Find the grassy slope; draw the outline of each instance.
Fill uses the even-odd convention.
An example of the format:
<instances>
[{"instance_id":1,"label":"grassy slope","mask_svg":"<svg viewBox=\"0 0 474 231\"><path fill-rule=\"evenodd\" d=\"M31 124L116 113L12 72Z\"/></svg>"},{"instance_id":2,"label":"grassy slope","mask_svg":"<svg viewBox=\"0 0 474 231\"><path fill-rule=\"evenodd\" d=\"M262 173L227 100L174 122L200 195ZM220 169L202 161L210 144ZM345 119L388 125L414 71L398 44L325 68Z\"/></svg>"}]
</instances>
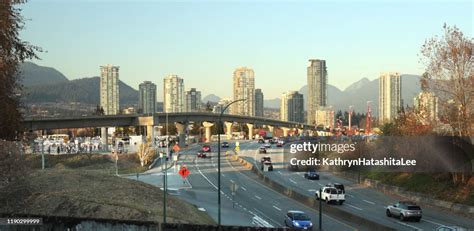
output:
<instances>
[{"instance_id":1,"label":"grassy slope","mask_svg":"<svg viewBox=\"0 0 474 231\"><path fill-rule=\"evenodd\" d=\"M423 193L431 196L437 199L470 205L474 205L474 179L472 179L467 184L457 185L453 185L449 174L423 173L393 173L371 172L369 173L365 173L364 176L370 179L378 180L382 183L401 187L409 191Z\"/></svg>"},{"instance_id":2,"label":"grassy slope","mask_svg":"<svg viewBox=\"0 0 474 231\"><path fill-rule=\"evenodd\" d=\"M113 176L115 163L108 157L100 154L89 156L85 155L49 156L47 161L49 168L43 171L38 169L41 163L39 157L31 157L27 163L31 164L33 170L23 182L10 185L0 191L0 213L22 213L63 216L86 217L132 220L162 221L163 195L159 188L137 181ZM167 218L171 222L202 224L214 224L213 220L204 212L199 211L195 206L171 196L168 196L167 205ZM138 164L134 161L124 161L128 158L133 159L133 156L127 157L123 156L121 168L135 169Z\"/></svg>"}]
</instances>

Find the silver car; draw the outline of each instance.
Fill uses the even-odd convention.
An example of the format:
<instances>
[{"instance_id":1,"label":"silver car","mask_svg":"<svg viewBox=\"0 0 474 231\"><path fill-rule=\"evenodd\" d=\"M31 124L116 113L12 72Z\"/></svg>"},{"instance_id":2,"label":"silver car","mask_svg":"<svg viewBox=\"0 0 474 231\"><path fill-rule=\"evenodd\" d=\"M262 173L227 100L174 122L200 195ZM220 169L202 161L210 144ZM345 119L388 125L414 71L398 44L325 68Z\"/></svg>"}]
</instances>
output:
<instances>
[{"instance_id":1,"label":"silver car","mask_svg":"<svg viewBox=\"0 0 474 231\"><path fill-rule=\"evenodd\" d=\"M422 212L421 207L415 204L416 203L410 202L401 201L397 203L396 204L387 206L386 213L387 216L390 217L394 216L399 218L401 221L410 220L414 220L418 222L421 220L422 216Z\"/></svg>"}]
</instances>

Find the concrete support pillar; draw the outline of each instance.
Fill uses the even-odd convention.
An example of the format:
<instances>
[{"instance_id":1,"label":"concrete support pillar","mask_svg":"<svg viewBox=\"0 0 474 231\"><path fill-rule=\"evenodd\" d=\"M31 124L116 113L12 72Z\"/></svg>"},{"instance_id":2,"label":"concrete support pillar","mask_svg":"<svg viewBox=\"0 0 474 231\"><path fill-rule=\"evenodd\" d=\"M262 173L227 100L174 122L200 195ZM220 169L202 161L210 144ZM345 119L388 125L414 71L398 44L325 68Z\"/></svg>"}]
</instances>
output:
<instances>
[{"instance_id":1,"label":"concrete support pillar","mask_svg":"<svg viewBox=\"0 0 474 231\"><path fill-rule=\"evenodd\" d=\"M247 125L249 131L248 136L249 140L253 139L253 129L254 125L249 123L245 124Z\"/></svg>"},{"instance_id":2,"label":"concrete support pillar","mask_svg":"<svg viewBox=\"0 0 474 231\"><path fill-rule=\"evenodd\" d=\"M101 127L101 141L103 146L103 150L108 151L108 128L106 127Z\"/></svg>"},{"instance_id":3,"label":"concrete support pillar","mask_svg":"<svg viewBox=\"0 0 474 231\"><path fill-rule=\"evenodd\" d=\"M204 122L202 123L205 128L205 142L208 143L211 141L211 127L215 124L213 123L208 122Z\"/></svg>"},{"instance_id":4,"label":"concrete support pillar","mask_svg":"<svg viewBox=\"0 0 474 231\"><path fill-rule=\"evenodd\" d=\"M228 139L231 139L232 137L232 130L233 122L226 121L225 123L226 129L226 134L228 137Z\"/></svg>"},{"instance_id":5,"label":"concrete support pillar","mask_svg":"<svg viewBox=\"0 0 474 231\"><path fill-rule=\"evenodd\" d=\"M267 125L267 127L270 133L271 131L273 134L274 130L274 126Z\"/></svg>"},{"instance_id":6,"label":"concrete support pillar","mask_svg":"<svg viewBox=\"0 0 474 231\"><path fill-rule=\"evenodd\" d=\"M286 127L282 127L281 129L283 130L283 136L286 137L288 136L288 132L290 129Z\"/></svg>"},{"instance_id":7,"label":"concrete support pillar","mask_svg":"<svg viewBox=\"0 0 474 231\"><path fill-rule=\"evenodd\" d=\"M175 125L176 126L179 140L179 145L180 147L184 147L186 146L185 133L185 128L187 127L186 123L180 123L176 122Z\"/></svg>"},{"instance_id":8,"label":"concrete support pillar","mask_svg":"<svg viewBox=\"0 0 474 231\"><path fill-rule=\"evenodd\" d=\"M147 125L146 128L146 139L147 143L148 141L153 142L153 126L151 125Z\"/></svg>"}]
</instances>

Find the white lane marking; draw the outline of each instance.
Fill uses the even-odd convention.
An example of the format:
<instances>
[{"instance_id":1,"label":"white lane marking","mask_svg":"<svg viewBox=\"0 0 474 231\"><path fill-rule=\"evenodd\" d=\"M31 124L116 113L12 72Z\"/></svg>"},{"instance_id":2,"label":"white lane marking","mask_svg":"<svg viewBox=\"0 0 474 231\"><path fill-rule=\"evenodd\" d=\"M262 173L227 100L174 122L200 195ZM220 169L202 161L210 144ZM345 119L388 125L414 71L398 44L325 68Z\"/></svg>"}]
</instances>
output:
<instances>
[{"instance_id":1,"label":"white lane marking","mask_svg":"<svg viewBox=\"0 0 474 231\"><path fill-rule=\"evenodd\" d=\"M315 189L308 189L307 191L311 192L315 192L319 190Z\"/></svg>"},{"instance_id":2,"label":"white lane marking","mask_svg":"<svg viewBox=\"0 0 474 231\"><path fill-rule=\"evenodd\" d=\"M273 205L273 209L274 208L279 211L282 211L280 208Z\"/></svg>"},{"instance_id":3,"label":"white lane marking","mask_svg":"<svg viewBox=\"0 0 474 231\"><path fill-rule=\"evenodd\" d=\"M348 193L344 194L349 197L354 198L354 196L350 194L346 194Z\"/></svg>"},{"instance_id":4,"label":"white lane marking","mask_svg":"<svg viewBox=\"0 0 474 231\"><path fill-rule=\"evenodd\" d=\"M406 226L416 230L420 230L418 231L424 230L417 227L411 225L398 221L395 222L398 223L398 224Z\"/></svg>"},{"instance_id":5,"label":"white lane marking","mask_svg":"<svg viewBox=\"0 0 474 231\"><path fill-rule=\"evenodd\" d=\"M225 177L225 174L223 173L220 174L224 177Z\"/></svg>"},{"instance_id":6,"label":"white lane marking","mask_svg":"<svg viewBox=\"0 0 474 231\"><path fill-rule=\"evenodd\" d=\"M282 175L282 174L279 170L277 173L281 175Z\"/></svg>"},{"instance_id":7,"label":"white lane marking","mask_svg":"<svg viewBox=\"0 0 474 231\"><path fill-rule=\"evenodd\" d=\"M219 188L211 182L202 172L199 168L198 171L203 178L217 190Z\"/></svg>"},{"instance_id":8,"label":"white lane marking","mask_svg":"<svg viewBox=\"0 0 474 231\"><path fill-rule=\"evenodd\" d=\"M231 183L236 183L232 180L230 180Z\"/></svg>"},{"instance_id":9,"label":"white lane marking","mask_svg":"<svg viewBox=\"0 0 474 231\"><path fill-rule=\"evenodd\" d=\"M255 211L261 214L261 215L275 224L279 224L279 223L269 217L261 211L256 208L254 208Z\"/></svg>"},{"instance_id":10,"label":"white lane marking","mask_svg":"<svg viewBox=\"0 0 474 231\"><path fill-rule=\"evenodd\" d=\"M429 220L424 218L421 220L426 221L433 224L440 226L444 226L445 225Z\"/></svg>"},{"instance_id":11,"label":"white lane marking","mask_svg":"<svg viewBox=\"0 0 474 231\"><path fill-rule=\"evenodd\" d=\"M245 187L241 186L240 188L245 191L247 191L247 189Z\"/></svg>"},{"instance_id":12,"label":"white lane marking","mask_svg":"<svg viewBox=\"0 0 474 231\"><path fill-rule=\"evenodd\" d=\"M322 187L324 187L324 185L320 183L317 184L320 185Z\"/></svg>"},{"instance_id":13,"label":"white lane marking","mask_svg":"<svg viewBox=\"0 0 474 231\"><path fill-rule=\"evenodd\" d=\"M260 200L262 199L262 198L256 195L255 196L256 198Z\"/></svg>"},{"instance_id":14,"label":"white lane marking","mask_svg":"<svg viewBox=\"0 0 474 231\"><path fill-rule=\"evenodd\" d=\"M366 200L362 200L365 202L370 204L375 205L375 202L370 201Z\"/></svg>"},{"instance_id":15,"label":"white lane marking","mask_svg":"<svg viewBox=\"0 0 474 231\"><path fill-rule=\"evenodd\" d=\"M219 168L214 169L216 170L216 172L220 171L217 169Z\"/></svg>"},{"instance_id":16,"label":"white lane marking","mask_svg":"<svg viewBox=\"0 0 474 231\"><path fill-rule=\"evenodd\" d=\"M297 184L297 182L291 179L289 179L289 181L295 184Z\"/></svg>"},{"instance_id":17,"label":"white lane marking","mask_svg":"<svg viewBox=\"0 0 474 231\"><path fill-rule=\"evenodd\" d=\"M356 206L354 206L350 204L347 203L345 204L355 209L362 211L363 209Z\"/></svg>"}]
</instances>

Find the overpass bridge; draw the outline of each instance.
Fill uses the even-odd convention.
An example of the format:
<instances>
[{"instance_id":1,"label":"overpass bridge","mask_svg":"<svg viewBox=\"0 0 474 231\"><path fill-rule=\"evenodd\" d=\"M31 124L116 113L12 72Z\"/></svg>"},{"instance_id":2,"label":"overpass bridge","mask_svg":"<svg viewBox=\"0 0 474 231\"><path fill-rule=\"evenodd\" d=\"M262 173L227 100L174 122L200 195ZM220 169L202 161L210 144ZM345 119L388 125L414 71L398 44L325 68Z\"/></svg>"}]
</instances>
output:
<instances>
[{"instance_id":1,"label":"overpass bridge","mask_svg":"<svg viewBox=\"0 0 474 231\"><path fill-rule=\"evenodd\" d=\"M184 144L185 136L185 129L190 122L197 123L201 123L205 128L206 141L210 141L211 133L211 127L215 125L219 120L219 114L206 112L185 112L183 113L164 113L144 114L122 115L111 115L93 116L71 117L49 118L25 118L22 124L25 129L32 131L57 129L99 127L103 128L112 127L143 126L147 128L146 131L148 137L152 137L156 126L164 125L168 119L168 123L174 123L177 128L180 144ZM308 130L314 130L316 126L295 122L283 121L261 117L256 117L227 114L223 114L222 119L225 125L227 134L231 135L232 127L234 122L247 124L249 131L249 137L253 137L253 130L254 126L265 126L272 132L275 126L282 129L285 137L290 129L297 129L301 132Z\"/></svg>"}]
</instances>

